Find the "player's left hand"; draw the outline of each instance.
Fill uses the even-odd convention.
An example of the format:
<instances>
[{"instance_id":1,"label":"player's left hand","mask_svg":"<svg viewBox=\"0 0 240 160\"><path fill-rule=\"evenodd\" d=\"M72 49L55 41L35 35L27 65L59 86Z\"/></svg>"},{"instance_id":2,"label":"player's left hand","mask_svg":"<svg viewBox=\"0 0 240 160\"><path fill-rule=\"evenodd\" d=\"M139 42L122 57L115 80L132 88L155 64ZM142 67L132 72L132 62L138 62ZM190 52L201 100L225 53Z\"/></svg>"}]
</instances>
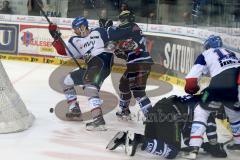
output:
<instances>
[{"instance_id":1,"label":"player's left hand","mask_svg":"<svg viewBox=\"0 0 240 160\"><path fill-rule=\"evenodd\" d=\"M58 38L62 35L61 34L58 30L58 26L55 24L51 23L51 25L50 23L48 27L50 35L56 40L56 39L60 39Z\"/></svg>"},{"instance_id":2,"label":"player's left hand","mask_svg":"<svg viewBox=\"0 0 240 160\"><path fill-rule=\"evenodd\" d=\"M127 55L124 53L125 52L119 49L116 49L114 52L115 55L119 58L126 60L127 59Z\"/></svg>"},{"instance_id":3,"label":"player's left hand","mask_svg":"<svg viewBox=\"0 0 240 160\"><path fill-rule=\"evenodd\" d=\"M197 78L187 78L186 81L185 88L184 88L186 93L191 94L196 94L200 89L200 87L198 85Z\"/></svg>"},{"instance_id":4,"label":"player's left hand","mask_svg":"<svg viewBox=\"0 0 240 160\"><path fill-rule=\"evenodd\" d=\"M111 19L109 20L101 18L99 20L99 26L103 28L107 28L113 26L113 21Z\"/></svg>"}]
</instances>

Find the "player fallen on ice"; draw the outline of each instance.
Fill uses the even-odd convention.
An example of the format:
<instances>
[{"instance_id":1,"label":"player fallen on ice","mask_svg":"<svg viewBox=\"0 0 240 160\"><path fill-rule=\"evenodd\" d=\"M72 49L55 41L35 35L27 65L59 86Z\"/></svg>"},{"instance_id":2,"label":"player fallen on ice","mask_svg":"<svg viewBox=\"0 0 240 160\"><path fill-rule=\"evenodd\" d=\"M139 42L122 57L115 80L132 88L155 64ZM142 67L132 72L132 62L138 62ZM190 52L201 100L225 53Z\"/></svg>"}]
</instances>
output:
<instances>
[{"instance_id":1,"label":"player fallen on ice","mask_svg":"<svg viewBox=\"0 0 240 160\"><path fill-rule=\"evenodd\" d=\"M134 133L130 132L125 132L121 131L117 133L107 146L107 149L111 150L115 150L119 145L125 145L125 151L127 155L133 156L135 153L138 147L147 152L156 155L169 159L175 158L181 150L185 151L185 149L189 149L181 146L181 141L183 141L185 145L189 145L190 136L192 120L194 112L193 113L194 109L199 101L200 101L201 95L192 95L179 97L177 96L171 96L160 100L149 110L145 124L145 130L144 135ZM207 133L208 142L205 142L202 146L203 149L210 154L215 157L228 157L223 147L223 143L218 143L218 139L216 131L216 125L215 120L216 114L210 114L212 115L208 118ZM225 114L219 112L218 117Z\"/></svg>"},{"instance_id":2,"label":"player fallen on ice","mask_svg":"<svg viewBox=\"0 0 240 160\"><path fill-rule=\"evenodd\" d=\"M81 116L81 112L77 98L76 92L73 85L81 85L83 82L84 95L88 97L88 104L91 109L91 113L93 121L86 124L87 130L105 130L104 126L105 122L101 108L103 101L99 96L99 91L103 82L108 76L110 74L113 63L113 53L105 47L105 43L107 40L107 35L106 30L102 28L90 29L88 25L88 21L83 17L76 17L72 23L72 28L76 35L71 37L66 44L73 56L78 59L83 59L85 62L87 67L86 70L79 69L70 73L64 80L64 93L67 99L69 110L68 116ZM54 39L53 45L57 51L61 55L68 56L69 54L62 43L59 39L58 27L54 24L49 24L49 31Z\"/></svg>"},{"instance_id":3,"label":"player fallen on ice","mask_svg":"<svg viewBox=\"0 0 240 160\"><path fill-rule=\"evenodd\" d=\"M133 13L127 10L120 13L119 18L120 24L116 27L112 26L107 28L107 33L110 41L115 42L115 48L114 52L117 57L126 60L127 62L126 66L127 68L120 80L119 86L120 96L120 101L119 103L120 111L115 114L122 119L123 117L128 118L130 114L129 106L132 95L133 95L137 102L138 102L142 112L145 114L149 111L147 110L152 107L150 100L147 96L145 90L148 77L151 70L151 66L153 65L153 61L146 48L146 41L145 37L142 33L142 31L139 26L135 22L135 17ZM104 21L102 24L104 25Z\"/></svg>"},{"instance_id":4,"label":"player fallen on ice","mask_svg":"<svg viewBox=\"0 0 240 160\"><path fill-rule=\"evenodd\" d=\"M210 84L203 92L200 103L197 106L194 111L194 116L191 133L189 146L189 154L187 158L196 159L199 149L203 141L203 136L206 130L207 120L210 114L219 110L223 104L227 116L229 119L230 124L234 141L234 144L226 146L230 150L240 150L240 108L238 96L238 86L237 82L239 77L239 71L240 61L233 52L222 47L223 46L221 37L213 35L211 35L206 40L203 45L205 50L197 58L193 66L188 74L186 78L185 92L189 94L195 94L199 90L198 81L202 75L210 75Z\"/></svg>"}]
</instances>

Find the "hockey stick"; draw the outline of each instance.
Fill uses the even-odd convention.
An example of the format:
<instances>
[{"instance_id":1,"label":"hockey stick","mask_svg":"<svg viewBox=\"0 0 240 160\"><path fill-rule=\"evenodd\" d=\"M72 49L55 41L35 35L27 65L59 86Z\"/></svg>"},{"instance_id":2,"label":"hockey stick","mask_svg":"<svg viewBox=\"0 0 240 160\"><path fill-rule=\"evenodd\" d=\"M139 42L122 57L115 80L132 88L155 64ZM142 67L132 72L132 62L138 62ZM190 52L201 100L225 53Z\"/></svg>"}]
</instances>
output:
<instances>
[{"instance_id":1,"label":"hockey stick","mask_svg":"<svg viewBox=\"0 0 240 160\"><path fill-rule=\"evenodd\" d=\"M67 50L69 54L72 58L75 63L79 68L79 69L83 69L82 68L75 57L74 56L70 50L61 37L62 36L58 36L58 37L60 41L63 45L66 50ZM36 0L37 4L40 9L40 10L45 18L48 22L49 24L53 24L48 17L45 12L42 8L40 3L39 0Z\"/></svg>"},{"instance_id":2,"label":"hockey stick","mask_svg":"<svg viewBox=\"0 0 240 160\"><path fill-rule=\"evenodd\" d=\"M223 141L223 145L226 145L232 142L234 142L232 141L234 140L232 136L230 139L225 141L224 143Z\"/></svg>"}]
</instances>

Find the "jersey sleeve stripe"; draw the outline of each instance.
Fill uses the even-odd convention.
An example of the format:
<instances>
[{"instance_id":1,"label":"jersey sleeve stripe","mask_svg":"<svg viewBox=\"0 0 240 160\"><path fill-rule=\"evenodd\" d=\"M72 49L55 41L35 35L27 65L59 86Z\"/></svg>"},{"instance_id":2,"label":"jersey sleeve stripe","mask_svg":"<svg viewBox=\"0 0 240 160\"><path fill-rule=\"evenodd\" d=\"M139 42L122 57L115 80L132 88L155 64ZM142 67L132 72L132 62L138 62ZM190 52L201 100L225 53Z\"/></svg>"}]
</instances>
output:
<instances>
[{"instance_id":1,"label":"jersey sleeve stripe","mask_svg":"<svg viewBox=\"0 0 240 160\"><path fill-rule=\"evenodd\" d=\"M204 57L201 53L197 58L194 64L206 65L206 62Z\"/></svg>"},{"instance_id":2,"label":"jersey sleeve stripe","mask_svg":"<svg viewBox=\"0 0 240 160\"><path fill-rule=\"evenodd\" d=\"M71 37L68 42L69 42L69 43L79 54L80 55L76 55L74 54L74 57L81 57L81 53L76 46L75 44L74 46L73 39L78 37L76 36L72 37ZM76 52L71 52L74 53L75 53ZM71 50L70 49L70 51L71 51Z\"/></svg>"}]
</instances>

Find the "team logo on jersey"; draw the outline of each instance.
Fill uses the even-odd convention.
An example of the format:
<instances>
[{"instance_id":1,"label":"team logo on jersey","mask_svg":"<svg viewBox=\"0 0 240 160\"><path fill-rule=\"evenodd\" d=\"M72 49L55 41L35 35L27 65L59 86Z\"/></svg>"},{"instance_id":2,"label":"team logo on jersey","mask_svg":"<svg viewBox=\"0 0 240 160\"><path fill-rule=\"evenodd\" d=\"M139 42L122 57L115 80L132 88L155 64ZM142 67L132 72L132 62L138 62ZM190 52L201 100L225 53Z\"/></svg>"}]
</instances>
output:
<instances>
[{"instance_id":1,"label":"team logo on jersey","mask_svg":"<svg viewBox=\"0 0 240 160\"><path fill-rule=\"evenodd\" d=\"M84 47L94 46L95 45L95 41L88 41L90 42L86 42L83 46Z\"/></svg>"},{"instance_id":2,"label":"team logo on jersey","mask_svg":"<svg viewBox=\"0 0 240 160\"><path fill-rule=\"evenodd\" d=\"M90 36L90 39L98 39L100 37L98 36Z\"/></svg>"}]
</instances>

